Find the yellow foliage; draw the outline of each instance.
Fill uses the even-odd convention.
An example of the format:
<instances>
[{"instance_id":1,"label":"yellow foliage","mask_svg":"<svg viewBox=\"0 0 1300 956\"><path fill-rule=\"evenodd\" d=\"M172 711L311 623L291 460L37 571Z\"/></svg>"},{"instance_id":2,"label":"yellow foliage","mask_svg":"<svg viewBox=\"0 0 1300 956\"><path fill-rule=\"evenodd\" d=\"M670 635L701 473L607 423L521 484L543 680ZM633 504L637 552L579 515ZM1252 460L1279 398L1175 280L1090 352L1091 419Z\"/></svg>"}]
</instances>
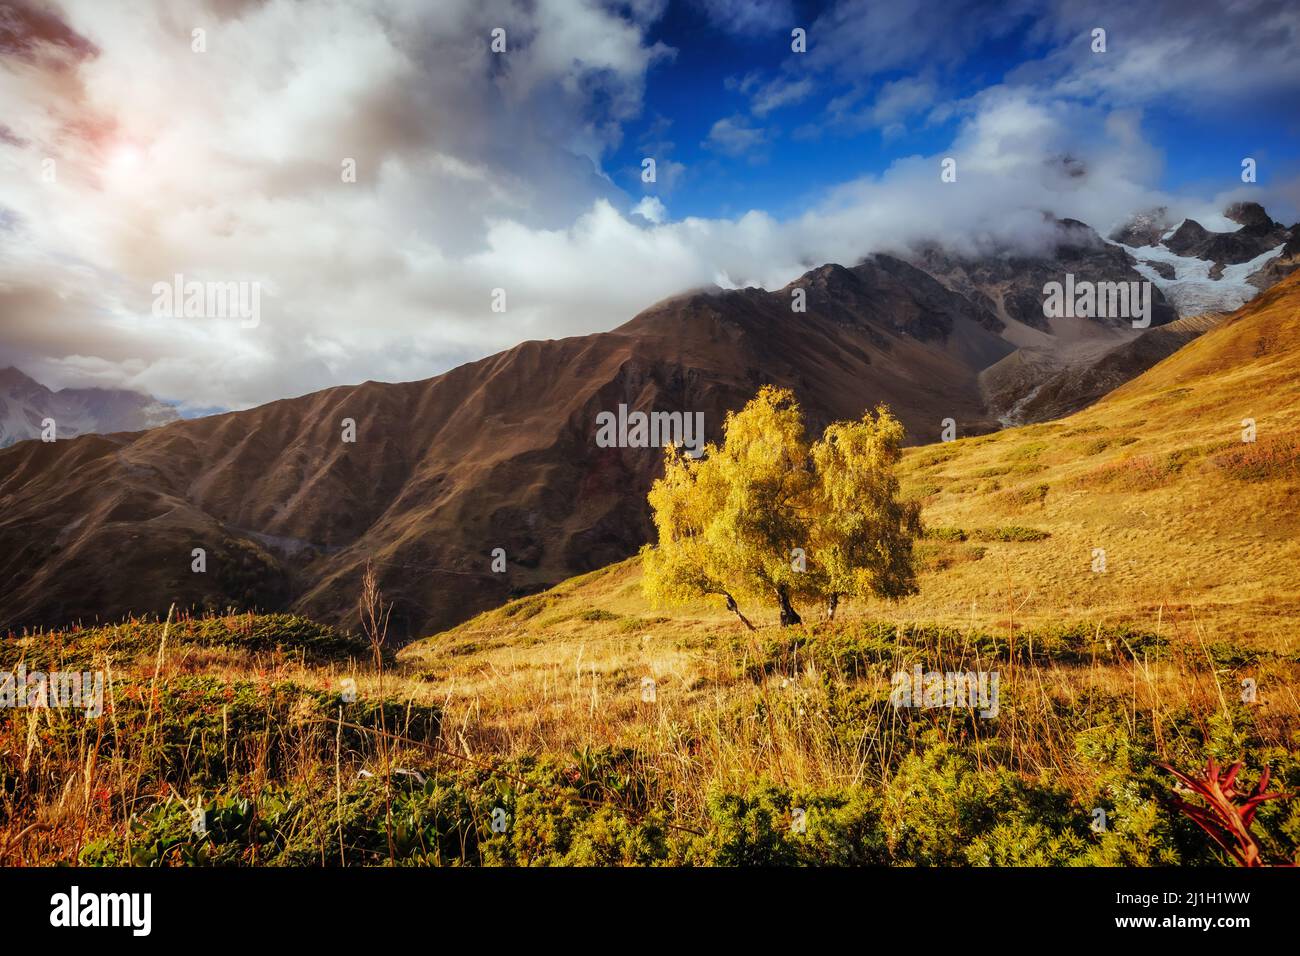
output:
<instances>
[{"instance_id":1,"label":"yellow foliage","mask_svg":"<svg viewBox=\"0 0 1300 956\"><path fill-rule=\"evenodd\" d=\"M727 415L721 447L709 443L698 461L673 448L666 450L664 477L654 484L648 498L658 533L658 545L645 547L644 591L653 600L673 604L708 595L720 595L737 614L736 598L775 602L781 609L782 624L800 621L791 601L796 598L827 600L831 613L840 595L900 596L915 589L910 540L920 530L915 507L898 501L898 481L894 475L903 429L884 407L856 422L834 423L810 446L801 411L792 391L765 385L743 410Z\"/></svg>"}]
</instances>

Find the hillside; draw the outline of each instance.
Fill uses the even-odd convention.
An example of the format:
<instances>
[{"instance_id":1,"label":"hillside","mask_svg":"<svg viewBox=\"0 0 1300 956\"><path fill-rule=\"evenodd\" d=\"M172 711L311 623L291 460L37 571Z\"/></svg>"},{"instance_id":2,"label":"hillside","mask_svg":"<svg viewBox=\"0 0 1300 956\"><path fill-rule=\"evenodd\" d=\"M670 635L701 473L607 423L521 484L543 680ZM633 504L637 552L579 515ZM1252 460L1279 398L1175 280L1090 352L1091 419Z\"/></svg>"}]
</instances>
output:
<instances>
[{"instance_id":1,"label":"hillside","mask_svg":"<svg viewBox=\"0 0 1300 956\"><path fill-rule=\"evenodd\" d=\"M0 790L0 862L108 865L648 864L1103 865L1222 865L1230 860L1169 803L1173 782L1161 762L1191 773L1211 756L1243 761L1247 788L1268 768L1277 792L1300 789L1295 580L1297 447L1287 426L1300 399L1295 369L1300 277L1294 277L1095 406L1066 420L909 450L903 464L909 488L927 499L921 594L901 605L850 604L830 626L810 612L805 627L777 628L774 609L749 609L761 628L748 634L720 607L651 608L641 594L638 559L624 560L506 604L403 648L377 666L364 641L298 617L238 615L141 622L28 636L0 635L8 659L46 668L112 660L114 732L89 759L83 717L55 710L35 737L22 710L1 713ZM898 709L891 700L891 675L919 668L1000 675L997 715L987 719L968 708ZM1300 802L1280 799L1263 804L1254 825L1262 858L1273 863L1300 859ZM189 813L200 804L218 825L196 836ZM1260 440L1242 446L1239 418L1256 417ZM1105 574L1091 573L1092 546L1108 549ZM1249 678L1259 695L1247 701L1237 689Z\"/></svg>"},{"instance_id":2,"label":"hillside","mask_svg":"<svg viewBox=\"0 0 1300 956\"><path fill-rule=\"evenodd\" d=\"M162 612L168 608L293 610L332 622L355 623L355 590L368 563L394 602L393 631L405 639L458 623L476 612L632 555L651 535L644 494L662 466L656 447L599 447L596 416L618 410L701 413L706 438L716 438L727 411L741 407L765 382L794 389L814 426L886 402L917 444L935 441L949 418L964 436L993 431L998 410L1033 405L1036 415L1078 407L1147 366L1200 328L1158 335L1175 317L1156 291L1154 327L1142 336L1116 318L1043 319L1041 281L1071 271L1097 279L1138 280L1134 259L1081 223L1061 221L1056 245L1033 258L994 255L982 262L948 258L930 248L926 271L899 258L877 254L850 268L831 264L810 271L783 289L704 290L662 301L611 332L524 344L425 381L338 387L244 411L174 423L144 432L82 437L54 444L26 442L0 452L0 570L12 584L0 597L0 627L21 628ZM494 550L505 551L506 571L492 570ZM206 571L193 572L194 549L203 549Z\"/></svg>"},{"instance_id":3,"label":"hillside","mask_svg":"<svg viewBox=\"0 0 1300 956\"><path fill-rule=\"evenodd\" d=\"M1165 619L1231 628L1232 637L1294 647L1300 592L1293 570L1300 558L1300 430L1300 280L1293 276L1248 304L1225 322L1082 412L1064 419L911 452L905 459L906 485L924 501L924 518L933 535L966 536L966 541L931 541L927 558L936 569L925 578L921 594L899 606L898 613L953 620L1014 616L1026 620L1065 616ZM1036 542L979 542L979 533L1014 526L1042 530L1052 537ZM1106 573L1091 572L1094 548L1106 549ZM1257 442L1242 443L1243 419L1256 421Z\"/></svg>"},{"instance_id":4,"label":"hillside","mask_svg":"<svg viewBox=\"0 0 1300 956\"><path fill-rule=\"evenodd\" d=\"M635 568L629 561L495 612L376 665L364 641L298 617L240 615L141 621L27 638L0 637L7 658L45 669L112 660L114 678L103 690L113 732L88 736L78 710L45 710L38 735L22 709L0 710L0 738L24 743L0 749L0 864L13 865L149 866L574 865L1215 866L1231 861L1169 803L1173 778L1156 765L1162 760L1193 774L1208 753L1245 758L1246 787L1267 767L1279 792L1300 786L1294 745L1296 659L1245 654L1238 645L1186 646L1152 631L1059 624L1006 638L984 632L855 620L742 636L693 618L649 619L637 614ZM918 667L992 670L1001 677L996 716L986 720L969 709L899 710L890 701L889 674ZM1294 861L1300 853L1300 807L1280 799L1263 804L1253 826L1261 857L1270 862ZM1260 702L1240 706L1224 691L1246 674L1259 680ZM1095 829L1097 807L1106 811L1107 827ZM205 830L192 826L202 807Z\"/></svg>"},{"instance_id":5,"label":"hillside","mask_svg":"<svg viewBox=\"0 0 1300 956\"><path fill-rule=\"evenodd\" d=\"M787 289L700 292L659 303L611 333L525 344L423 382L340 387L246 411L181 422L139 434L88 437L52 444L28 442L0 453L0 571L13 584L0 599L0 626L13 627L164 611L168 606L294 608L331 620L355 618L354 592L366 562L373 562L395 606L394 630L414 634L457 622L477 610L632 554L649 535L643 497L661 460L659 448L599 448L594 440L597 413L618 409L702 412L707 436L715 437L727 410L741 406L764 381L791 385L819 420L845 417L881 400L890 403L919 440L933 439L949 414L987 431L976 378L978 369L1007 351L992 319L920 271L893 260L814 270ZM492 573L490 552L499 546L507 555L508 573ZM191 573L193 548L207 551L208 572ZM807 312L792 312L793 285L805 289ZM345 418L356 422L355 442L343 441Z\"/></svg>"},{"instance_id":6,"label":"hillside","mask_svg":"<svg viewBox=\"0 0 1300 956\"><path fill-rule=\"evenodd\" d=\"M1298 650L1295 623L1300 620L1300 585L1293 573L1300 556L1300 378L1300 278L1292 276L1210 331L1095 405L1066 419L906 450L902 467L904 493L921 498L928 538L918 545L923 567L918 595L899 603L850 607L849 615L1003 629L1066 619L1201 632L1288 654ZM412 649L448 646L494 634L506 646L550 638L552 623L613 620L632 634L654 629L650 623L671 616L673 627L702 632L731 629L735 618L719 606L697 605L681 610L653 609L639 593L639 562L635 559L499 608ZM1256 419L1257 442L1241 442L1242 419ZM1105 572L1092 572L1093 548L1106 549ZM775 610L768 607L757 618L774 625Z\"/></svg>"},{"instance_id":7,"label":"hillside","mask_svg":"<svg viewBox=\"0 0 1300 956\"><path fill-rule=\"evenodd\" d=\"M1221 317L1213 313L1186 317L1142 332L1138 337L1105 353L1095 360L1066 367L1048 377L1017 402L1008 416L1016 424L1049 421L1086 407L1175 352L1193 339L1219 324Z\"/></svg>"}]
</instances>

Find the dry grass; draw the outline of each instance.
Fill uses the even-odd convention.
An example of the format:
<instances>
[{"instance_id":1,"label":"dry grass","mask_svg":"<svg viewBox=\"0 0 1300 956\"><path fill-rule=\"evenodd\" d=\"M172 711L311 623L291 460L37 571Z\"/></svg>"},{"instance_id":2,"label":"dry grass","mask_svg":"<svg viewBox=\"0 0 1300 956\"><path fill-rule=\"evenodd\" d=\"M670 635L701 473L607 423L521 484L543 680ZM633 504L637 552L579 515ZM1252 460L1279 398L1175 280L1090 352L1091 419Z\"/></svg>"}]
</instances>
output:
<instances>
[{"instance_id":1,"label":"dry grass","mask_svg":"<svg viewBox=\"0 0 1300 956\"><path fill-rule=\"evenodd\" d=\"M779 640L783 630L770 619L748 643L725 609L696 606L677 613L670 623L649 623L657 612L639 598L639 564L634 558L546 598L564 621L552 625L502 608L400 652L400 665L424 674L426 688L444 706L457 743L469 752L511 755L632 743L673 757L661 769L674 792L700 794L733 777L779 770L801 783L827 784L880 779L891 749L888 727L853 751L827 749L828 733L803 715L825 714L824 689L815 668L795 668L754 681L751 667L769 640ZM1084 665L1034 657L1004 670L1003 693L1018 702L1015 720L996 731L1008 739L1017 765L1069 773L1071 762L1061 748L1058 712L1086 693L1130 698L1130 721L1159 723L1163 715L1183 708L1209 715L1239 694L1233 674L1217 666L1206 649L1226 636L1210 630L1193 612L1156 612L1141 629L1167 641L1172 649L1157 661L1115 647L1116 656ZM862 677L862 688L884 690L896 666L917 659L970 666L976 651L967 640L987 621L976 617L948 644L929 642L927 620L896 612L889 620L897 635L897 659ZM1300 673L1293 660L1270 656L1267 697L1260 702L1281 743L1300 712L1295 680ZM1032 651L1015 593L1010 592L993 631ZM618 608L615 620L589 622L563 608ZM817 637L853 632L864 609L855 608ZM637 695L646 675L657 682L657 705L644 707ZM765 704L780 717L772 725L754 716Z\"/></svg>"},{"instance_id":2,"label":"dry grass","mask_svg":"<svg viewBox=\"0 0 1300 956\"><path fill-rule=\"evenodd\" d=\"M743 608L761 627L747 635L720 604L656 609L643 598L636 558L516 601L388 656L379 651L311 658L279 650L199 641L192 621L146 648L126 640L118 657L98 649L122 702L95 726L49 709L12 712L0 727L0 766L10 787L0 801L0 863L71 862L97 834L130 834L128 820L148 801L192 799L213 752L237 767L238 786L254 793L275 785L316 793L339 805L362 770L385 780L387 844L393 848L390 779L404 765L493 767L522 758L628 748L650 804L665 810L671 827L699 829L710 795L768 779L791 788L862 787L888 796L899 767L924 732L1038 784L1067 787L1081 801L1101 787L1098 766L1080 757L1080 736L1104 726L1150 741L1150 753L1175 762L1244 739L1294 755L1299 728L1300 494L1295 431L1300 399L1294 356L1255 348L1261 335L1300 341L1300 318L1287 297L1269 295L1252 314L1211 332L1103 402L1068 419L911 451L904 460L904 485L927 497L920 594L901 602L846 605L835 623L793 633L775 626L775 609ZM171 755L182 769L159 777L159 754L151 748L168 695L196 675L265 696L263 730L242 740L188 739ZM931 669L998 669L1002 675L1000 717L987 723L960 709L908 714L883 704L891 674L916 663ZM436 739L415 748L382 733L405 735L381 708L371 730L345 746L343 721L324 697L353 678L361 698L440 715ZM10 640L10 652L76 651L76 634ZM382 596L370 594L372 635L383 634ZM1253 677L1259 699L1242 706L1238 682ZM1257 420L1258 443L1239 443L1243 418ZM341 830L330 853L350 857ZM1105 550L1105 573L1094 572L1095 548ZM139 722L139 733L118 733L117 721ZM643 699L644 679L653 680L653 700Z\"/></svg>"},{"instance_id":3,"label":"dry grass","mask_svg":"<svg viewBox=\"0 0 1300 956\"><path fill-rule=\"evenodd\" d=\"M218 749L240 768L240 792L253 796L268 787L296 788L338 800L364 770L382 781L395 767L494 766L522 758L628 747L634 753L649 799L682 828L699 827L710 793L742 790L759 779L798 789L861 787L883 790L923 729L957 746L994 745L997 764L1037 781L1086 793L1102 785L1097 769L1079 758L1076 737L1089 727L1117 723L1135 737L1151 737L1162 758L1201 753L1216 721L1249 722L1259 745L1290 748L1300 724L1300 663L1274 654L1225 666L1221 638L1191 614L1157 614L1147 621L1148 644L1132 646L1097 622L1096 640L1065 655L1051 637L1026 631L1010 603L992 636L975 625L944 632L896 613L878 656L831 661L871 626L850 607L834 625L793 632L766 620L755 635L744 634L727 611L700 605L663 619L639 594L639 563L634 559L527 600L546 607L528 617L511 604L404 650L381 669L370 659L311 664L280 655L163 643L113 667L114 683L133 687L144 709L144 732L121 735L107 751L85 735L106 732L64 712L34 709L7 723L0 750L21 757L21 786L0 829L0 863L72 862L93 836L121 831L135 808L166 799L198 803L205 745L196 739L178 771L159 781L157 755L148 745L163 700L186 678L201 674L231 686L252 680L266 700L266 731L223 740ZM919 663L936 670L999 670L1002 713L987 724L963 709L910 714L869 703L887 698L890 675ZM392 699L401 708L435 708L443 716L431 748L380 746L377 734L340 748L333 710L304 692L337 690L344 678L355 679L360 699ZM1261 692L1245 718L1235 702L1241 677L1254 676ZM298 700L273 704L275 687L302 689ZM645 677L654 680L654 700L642 699ZM866 709L846 717L846 698ZM141 720L113 710L105 720Z\"/></svg>"},{"instance_id":4,"label":"dry grass","mask_svg":"<svg viewBox=\"0 0 1300 956\"><path fill-rule=\"evenodd\" d=\"M954 442L941 455L927 448L911 450L904 460L904 486L927 483L924 519L928 525L968 530L989 524L990 514L1018 513L1025 523L1050 532L1050 539L1034 545L992 543L983 559L924 575L920 594L901 606L907 616L953 623L995 624L1012 601L1026 624L1059 620L1143 621L1173 614L1184 627L1200 626L1219 637L1294 654L1300 608L1300 439L1293 425L1300 415L1300 363L1295 352L1257 351L1258 340L1300 338L1300 285L1292 279L1243 312L1242 317L1208 333L1102 402L1067 419ZM1092 554L1098 548L1106 550L1106 573L1092 573ZM1243 419L1256 421L1257 441L1242 442ZM1030 476L1017 476L1014 467L1029 460L1043 468Z\"/></svg>"}]
</instances>

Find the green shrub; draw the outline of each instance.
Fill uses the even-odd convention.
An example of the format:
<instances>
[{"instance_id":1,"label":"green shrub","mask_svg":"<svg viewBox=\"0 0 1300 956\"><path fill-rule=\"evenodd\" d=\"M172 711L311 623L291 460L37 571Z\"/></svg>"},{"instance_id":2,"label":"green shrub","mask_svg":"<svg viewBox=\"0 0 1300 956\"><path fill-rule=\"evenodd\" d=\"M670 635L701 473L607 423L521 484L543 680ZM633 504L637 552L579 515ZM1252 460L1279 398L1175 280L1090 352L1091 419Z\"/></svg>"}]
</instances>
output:
<instances>
[{"instance_id":1,"label":"green shrub","mask_svg":"<svg viewBox=\"0 0 1300 956\"><path fill-rule=\"evenodd\" d=\"M258 654L281 654L312 664L370 659L373 651L364 639L298 615L280 614L240 614L192 617L183 614L169 623L152 618L131 618L120 624L52 631L26 637L0 633L0 652L9 660L25 659L29 669L88 668L103 660L116 664L157 655L165 629L167 648L189 647L224 648ZM384 656L391 661L393 656L391 650Z\"/></svg>"},{"instance_id":2,"label":"green shrub","mask_svg":"<svg viewBox=\"0 0 1300 956\"><path fill-rule=\"evenodd\" d=\"M1021 526L1004 526L998 527L976 529L971 533L975 540L979 541L1018 542L1035 542L1045 540L1051 536L1049 532L1039 529Z\"/></svg>"}]
</instances>

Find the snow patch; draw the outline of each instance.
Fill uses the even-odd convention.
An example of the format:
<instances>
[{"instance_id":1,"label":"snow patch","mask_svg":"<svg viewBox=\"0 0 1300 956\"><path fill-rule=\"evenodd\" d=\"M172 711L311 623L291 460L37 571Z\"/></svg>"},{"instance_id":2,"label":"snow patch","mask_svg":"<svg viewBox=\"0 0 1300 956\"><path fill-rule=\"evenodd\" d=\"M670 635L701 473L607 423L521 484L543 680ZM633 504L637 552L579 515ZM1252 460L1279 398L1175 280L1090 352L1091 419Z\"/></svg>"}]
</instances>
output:
<instances>
[{"instance_id":1,"label":"snow patch","mask_svg":"<svg viewBox=\"0 0 1300 956\"><path fill-rule=\"evenodd\" d=\"M1246 280L1282 253L1284 243L1243 264L1225 266L1219 279L1209 277L1214 263L1208 260L1178 255L1162 246L1134 247L1115 242L1136 260L1134 269L1163 293L1181 317L1211 312L1230 312L1239 308L1260 291ZM1165 279L1150 263L1168 264L1174 271L1174 279Z\"/></svg>"}]
</instances>

